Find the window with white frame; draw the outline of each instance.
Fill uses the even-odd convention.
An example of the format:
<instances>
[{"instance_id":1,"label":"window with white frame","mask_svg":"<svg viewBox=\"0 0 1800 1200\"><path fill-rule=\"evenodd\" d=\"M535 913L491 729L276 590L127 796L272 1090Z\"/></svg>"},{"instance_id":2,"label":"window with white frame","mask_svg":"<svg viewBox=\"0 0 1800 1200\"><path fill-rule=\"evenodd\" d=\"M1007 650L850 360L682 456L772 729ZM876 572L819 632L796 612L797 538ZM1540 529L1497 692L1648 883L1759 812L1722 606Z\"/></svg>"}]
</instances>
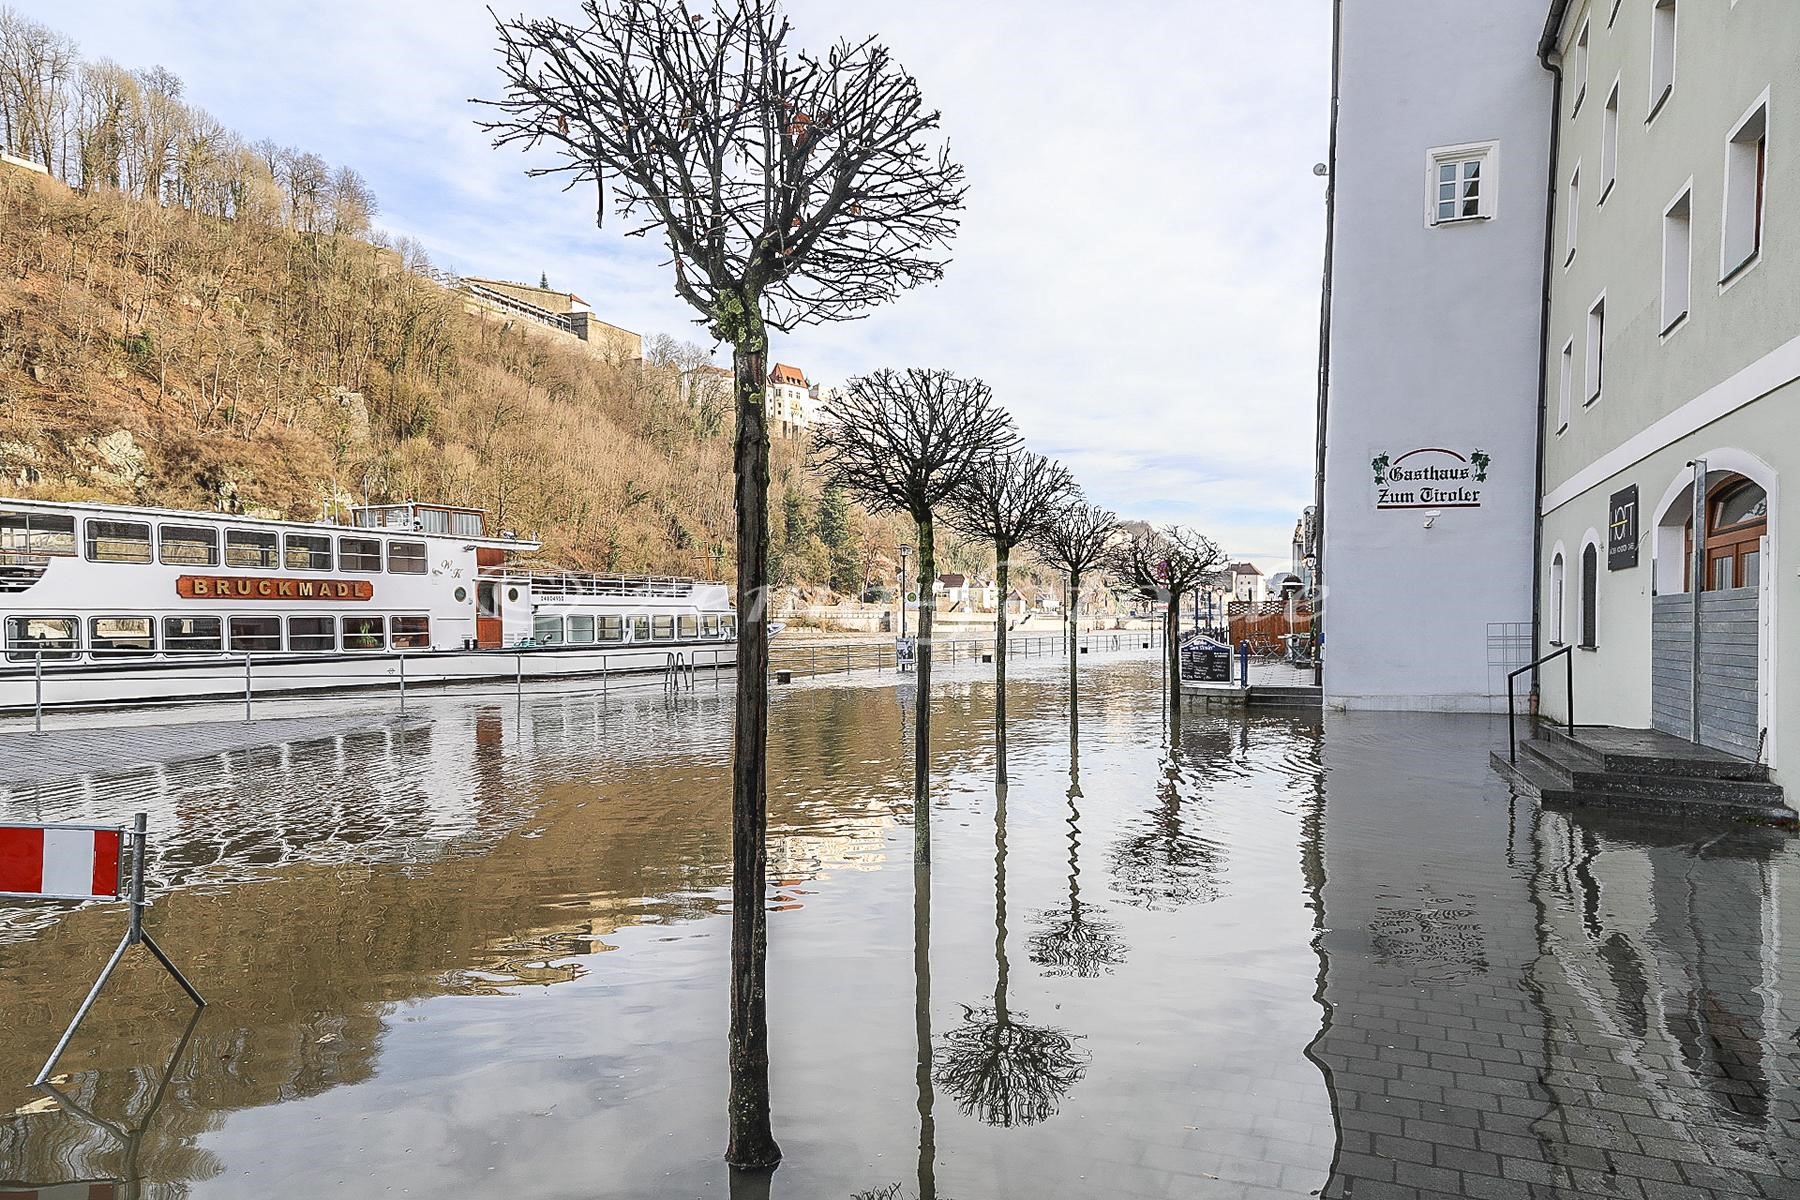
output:
<instances>
[{"instance_id":1,"label":"window with white frame","mask_svg":"<svg viewBox=\"0 0 1800 1200\"><path fill-rule=\"evenodd\" d=\"M1573 260L1576 254L1579 232L1581 189L1581 168L1578 162L1570 178L1567 190L1566 243L1565 266Z\"/></svg>"},{"instance_id":2,"label":"window with white frame","mask_svg":"<svg viewBox=\"0 0 1800 1200\"><path fill-rule=\"evenodd\" d=\"M1766 193L1768 141L1768 106L1765 98L1743 119L1730 136L1726 148L1725 206L1722 240L1721 279L1728 279L1758 256L1761 247Z\"/></svg>"},{"instance_id":3,"label":"window with white frame","mask_svg":"<svg viewBox=\"0 0 1800 1200\"><path fill-rule=\"evenodd\" d=\"M1497 143L1490 142L1438 148L1430 151L1429 164L1431 194L1430 223L1434 225L1489 218L1494 215L1495 177L1498 156Z\"/></svg>"},{"instance_id":4,"label":"window with white frame","mask_svg":"<svg viewBox=\"0 0 1800 1200\"><path fill-rule=\"evenodd\" d=\"M1553 645L1563 645L1565 638L1565 562L1562 554L1558 551L1552 562L1550 576L1550 640Z\"/></svg>"},{"instance_id":5,"label":"window with white frame","mask_svg":"<svg viewBox=\"0 0 1800 1200\"><path fill-rule=\"evenodd\" d=\"M1599 202L1604 203L1616 182L1618 162L1619 132L1619 108L1620 86L1616 79L1603 109L1600 194Z\"/></svg>"},{"instance_id":6,"label":"window with white frame","mask_svg":"<svg viewBox=\"0 0 1800 1200\"><path fill-rule=\"evenodd\" d=\"M1600 398L1603 384L1605 323L1605 299L1604 295L1595 301L1588 313L1586 355L1585 362L1586 404L1592 404Z\"/></svg>"},{"instance_id":7,"label":"window with white frame","mask_svg":"<svg viewBox=\"0 0 1800 1200\"><path fill-rule=\"evenodd\" d=\"M1652 32L1649 117L1653 119L1671 93L1675 77L1677 24L1677 0L1656 0L1652 15Z\"/></svg>"},{"instance_id":8,"label":"window with white frame","mask_svg":"<svg viewBox=\"0 0 1800 1200\"><path fill-rule=\"evenodd\" d=\"M1574 383L1574 356L1575 344L1572 338L1561 351L1560 362L1559 397L1557 433L1567 430L1570 421Z\"/></svg>"},{"instance_id":9,"label":"window with white frame","mask_svg":"<svg viewBox=\"0 0 1800 1200\"><path fill-rule=\"evenodd\" d=\"M1573 53L1573 82L1575 93L1571 108L1571 117L1579 112L1587 92L1589 69L1589 23L1585 18L1575 41Z\"/></svg>"},{"instance_id":10,"label":"window with white frame","mask_svg":"<svg viewBox=\"0 0 1800 1200\"><path fill-rule=\"evenodd\" d=\"M1691 285L1691 188L1683 191L1664 212L1663 221L1662 332L1667 333L1689 313Z\"/></svg>"}]
</instances>

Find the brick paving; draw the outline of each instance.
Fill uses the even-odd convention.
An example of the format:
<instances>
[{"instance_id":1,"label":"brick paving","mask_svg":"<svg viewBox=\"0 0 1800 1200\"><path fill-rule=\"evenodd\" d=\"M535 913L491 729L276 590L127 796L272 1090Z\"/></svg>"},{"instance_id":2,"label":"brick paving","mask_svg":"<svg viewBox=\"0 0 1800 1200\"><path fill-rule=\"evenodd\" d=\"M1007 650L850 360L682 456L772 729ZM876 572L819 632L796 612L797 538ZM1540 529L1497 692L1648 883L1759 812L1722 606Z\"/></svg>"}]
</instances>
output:
<instances>
[{"instance_id":1,"label":"brick paving","mask_svg":"<svg viewBox=\"0 0 1800 1200\"><path fill-rule=\"evenodd\" d=\"M1334 719L1325 738L1329 775L1322 951L1330 1016L1311 1052L1327 1075L1339 1126L1338 1155L1324 1197L1385 1200L1593 1198L1700 1200L1707 1197L1800 1197L1800 1052L1800 956L1784 937L1785 924L1800 917L1791 894L1796 860L1788 835L1752 828L1658 826L1627 818L1542 812L1477 776L1458 773L1460 754L1441 764L1354 736L1374 718Z\"/></svg>"}]
</instances>

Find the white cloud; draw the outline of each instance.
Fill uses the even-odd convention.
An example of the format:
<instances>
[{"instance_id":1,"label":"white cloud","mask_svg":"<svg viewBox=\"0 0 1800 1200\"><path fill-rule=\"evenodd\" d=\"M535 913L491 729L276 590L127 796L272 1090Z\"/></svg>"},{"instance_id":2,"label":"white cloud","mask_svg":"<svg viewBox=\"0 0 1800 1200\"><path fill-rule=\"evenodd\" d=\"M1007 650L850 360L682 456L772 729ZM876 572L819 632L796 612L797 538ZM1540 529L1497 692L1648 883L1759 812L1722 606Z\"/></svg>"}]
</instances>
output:
<instances>
[{"instance_id":1,"label":"white cloud","mask_svg":"<svg viewBox=\"0 0 1800 1200\"><path fill-rule=\"evenodd\" d=\"M1323 189L1309 169L1325 155L1330 33L1328 0L1110 2L789 0L799 45L877 32L917 76L973 182L968 211L947 279L853 323L802 330L777 346L780 356L830 380L886 365L939 364L987 378L1035 447L1066 458L1094 499L1132 515L1197 524L1239 554L1282 566L1297 510L1310 499ZM656 245L594 228L592 190L562 193L554 180L525 180L520 155L490 150L468 98L497 92L493 32L482 4L425 0L280 0L230 8L171 0L103 0L79 6L14 0L24 12L78 37L85 53L136 66L163 63L186 79L191 98L246 135L299 145L363 171L383 201L383 225L422 240L441 263L467 272L529 278L544 270L620 325L693 337L692 314L674 298ZM571 2L526 3L530 13L572 14Z\"/></svg>"}]
</instances>

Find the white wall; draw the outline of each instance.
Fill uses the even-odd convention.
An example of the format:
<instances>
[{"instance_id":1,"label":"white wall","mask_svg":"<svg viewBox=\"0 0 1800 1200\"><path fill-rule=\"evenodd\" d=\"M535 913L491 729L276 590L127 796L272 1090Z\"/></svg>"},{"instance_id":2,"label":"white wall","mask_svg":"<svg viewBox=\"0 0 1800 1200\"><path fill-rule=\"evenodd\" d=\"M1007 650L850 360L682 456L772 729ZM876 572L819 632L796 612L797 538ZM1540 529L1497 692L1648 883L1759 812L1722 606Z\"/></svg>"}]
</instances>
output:
<instances>
[{"instance_id":1,"label":"white wall","mask_svg":"<svg viewBox=\"0 0 1800 1200\"><path fill-rule=\"evenodd\" d=\"M1544 222L1552 79L1535 57L1547 5L1531 1L1448 5L1439 0L1344 0L1341 35L1324 550L1326 703L1345 707L1485 710L1504 705L1504 672L1490 665L1489 625L1531 621L1532 538ZM1377 510L1372 458L1385 451L1392 459L1421 446L1485 452L1491 460L1478 508L1442 508L1426 529L1428 509ZM1491 140L1499 142L1494 219L1433 228L1429 223L1429 149Z\"/></svg>"}]
</instances>

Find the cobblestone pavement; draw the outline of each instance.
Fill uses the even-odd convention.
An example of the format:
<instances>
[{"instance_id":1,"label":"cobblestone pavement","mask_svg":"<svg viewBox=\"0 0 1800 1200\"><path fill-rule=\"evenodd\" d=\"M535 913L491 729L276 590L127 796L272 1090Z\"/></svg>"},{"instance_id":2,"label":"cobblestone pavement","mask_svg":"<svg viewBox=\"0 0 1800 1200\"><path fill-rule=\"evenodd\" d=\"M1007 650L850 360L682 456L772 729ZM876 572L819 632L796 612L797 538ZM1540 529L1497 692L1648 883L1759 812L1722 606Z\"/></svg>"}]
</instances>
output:
<instances>
[{"instance_id":1,"label":"cobblestone pavement","mask_svg":"<svg viewBox=\"0 0 1800 1200\"><path fill-rule=\"evenodd\" d=\"M1331 1089L1340 1134L1328 1197L1381 1200L1594 1198L1698 1200L1708 1197L1800 1197L1800 1053L1800 955L1784 932L1799 917L1794 846L1786 833L1743 827L1680 828L1614 815L1545 813L1497 788L1452 751L1434 763L1390 735L1397 718L1338 717L1327 723L1327 849L1321 866L1323 994L1330 1013L1312 1051Z\"/></svg>"}]
</instances>

